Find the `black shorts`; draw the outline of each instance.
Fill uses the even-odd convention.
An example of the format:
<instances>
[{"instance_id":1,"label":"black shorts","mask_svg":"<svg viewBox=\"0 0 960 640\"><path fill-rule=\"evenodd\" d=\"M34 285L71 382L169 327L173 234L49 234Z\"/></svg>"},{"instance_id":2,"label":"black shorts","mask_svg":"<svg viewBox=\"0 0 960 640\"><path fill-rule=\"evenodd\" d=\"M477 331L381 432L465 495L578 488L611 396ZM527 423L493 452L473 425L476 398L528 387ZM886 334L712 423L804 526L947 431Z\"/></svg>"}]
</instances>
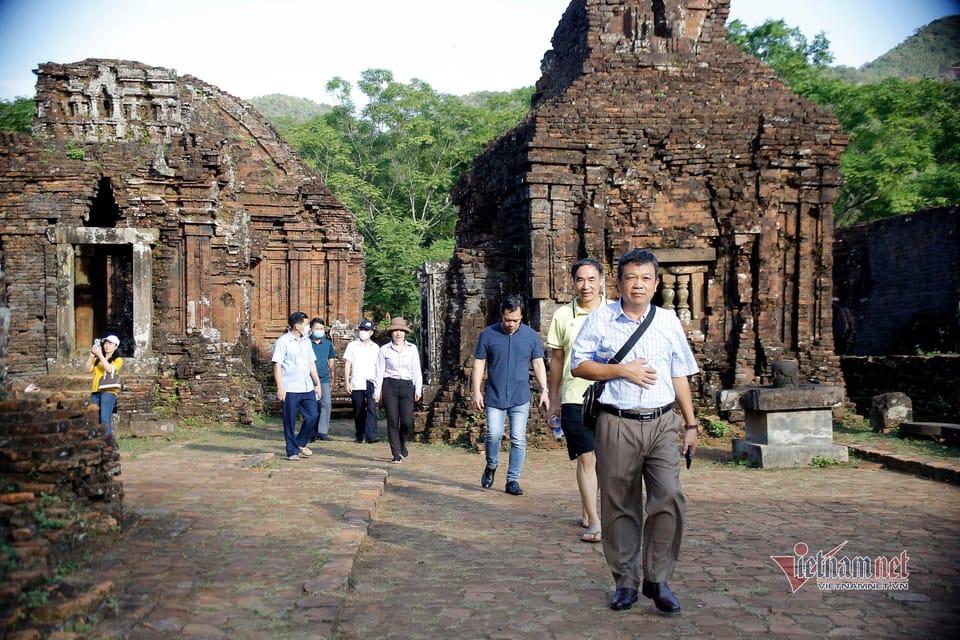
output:
<instances>
[{"instance_id":1,"label":"black shorts","mask_svg":"<svg viewBox=\"0 0 960 640\"><path fill-rule=\"evenodd\" d=\"M564 434L570 459L573 460L582 454L595 451L595 438L594 433L587 429L582 422L582 405L578 403L564 403L561 407L561 424Z\"/></svg>"}]
</instances>

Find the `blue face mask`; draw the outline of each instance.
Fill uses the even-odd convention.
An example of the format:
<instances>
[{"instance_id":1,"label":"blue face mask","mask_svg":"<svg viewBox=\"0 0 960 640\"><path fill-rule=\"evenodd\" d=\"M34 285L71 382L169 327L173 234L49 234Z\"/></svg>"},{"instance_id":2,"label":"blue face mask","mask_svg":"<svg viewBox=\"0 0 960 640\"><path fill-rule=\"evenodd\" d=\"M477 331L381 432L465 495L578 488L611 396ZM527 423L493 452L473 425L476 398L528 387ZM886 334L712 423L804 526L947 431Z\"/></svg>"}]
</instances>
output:
<instances>
[{"instance_id":1,"label":"blue face mask","mask_svg":"<svg viewBox=\"0 0 960 640\"><path fill-rule=\"evenodd\" d=\"M322 330L316 330L312 332L313 337L319 339L323 338L325 335L325 331L321 329Z\"/></svg>"}]
</instances>

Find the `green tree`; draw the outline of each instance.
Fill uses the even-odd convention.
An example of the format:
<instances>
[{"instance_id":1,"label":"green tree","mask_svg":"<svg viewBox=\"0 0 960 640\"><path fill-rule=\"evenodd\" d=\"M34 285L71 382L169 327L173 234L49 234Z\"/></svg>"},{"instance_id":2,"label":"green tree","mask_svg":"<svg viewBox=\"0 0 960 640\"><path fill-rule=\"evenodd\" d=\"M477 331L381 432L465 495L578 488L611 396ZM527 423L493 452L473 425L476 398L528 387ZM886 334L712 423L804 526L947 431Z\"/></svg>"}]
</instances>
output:
<instances>
[{"instance_id":1,"label":"green tree","mask_svg":"<svg viewBox=\"0 0 960 640\"><path fill-rule=\"evenodd\" d=\"M351 83L340 77L332 79L326 87L337 103L330 112L303 124L279 123L282 133L298 150L305 161L319 173L329 188L353 213L365 242L367 284L364 303L379 317L398 313L415 320L419 317L419 294L415 271L424 261L448 258L452 253L457 211L451 200L451 189L487 141L494 139L516 124L528 110L532 87L506 93L472 94L468 100L436 92L428 84L415 79L408 83L397 82L389 70L373 69L363 71L357 85L364 98L361 109L353 99Z\"/></svg>"},{"instance_id":2,"label":"green tree","mask_svg":"<svg viewBox=\"0 0 960 640\"><path fill-rule=\"evenodd\" d=\"M831 94L831 103L843 127L850 135L850 142L840 162L845 181L835 209L838 225L866 221L923 209L960 203L960 85L929 80L907 81L890 78L875 84L837 86Z\"/></svg>"},{"instance_id":3,"label":"green tree","mask_svg":"<svg viewBox=\"0 0 960 640\"><path fill-rule=\"evenodd\" d=\"M749 28L741 20L734 20L728 26L727 40L737 45L746 52L762 60L777 72L778 76L800 94L818 79L820 70L826 68L833 60L829 41L823 32L818 33L810 43L797 27L790 27L781 19L777 20L769 19L757 27Z\"/></svg>"},{"instance_id":4,"label":"green tree","mask_svg":"<svg viewBox=\"0 0 960 640\"><path fill-rule=\"evenodd\" d=\"M851 141L841 158L841 168L845 181L834 209L836 224L841 225L881 218L922 209L960 203L960 85L929 80L907 80L888 79L878 83L856 85L836 78L844 74L823 72L832 59L827 38L820 33L810 45L797 29L788 27L782 20L770 20L752 30L738 21L731 23L727 39L766 62L799 94L833 110Z\"/></svg>"},{"instance_id":5,"label":"green tree","mask_svg":"<svg viewBox=\"0 0 960 640\"><path fill-rule=\"evenodd\" d=\"M33 98L19 97L12 101L0 100L0 131L8 131L15 132L30 133L35 109L35 104Z\"/></svg>"}]
</instances>

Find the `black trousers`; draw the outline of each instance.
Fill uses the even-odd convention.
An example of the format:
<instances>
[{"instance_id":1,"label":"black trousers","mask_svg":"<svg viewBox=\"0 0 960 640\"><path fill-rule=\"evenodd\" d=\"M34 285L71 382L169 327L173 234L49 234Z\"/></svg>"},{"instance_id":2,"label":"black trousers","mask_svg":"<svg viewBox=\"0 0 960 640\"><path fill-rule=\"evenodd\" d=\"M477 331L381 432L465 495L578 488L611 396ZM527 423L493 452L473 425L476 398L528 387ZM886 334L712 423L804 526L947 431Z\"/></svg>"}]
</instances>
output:
<instances>
[{"instance_id":1,"label":"black trousers","mask_svg":"<svg viewBox=\"0 0 960 640\"><path fill-rule=\"evenodd\" d=\"M386 414L387 428L391 451L394 457L399 456L405 447L409 435L412 430L415 404L415 388L412 381L393 378L384 378L381 393L381 401Z\"/></svg>"},{"instance_id":2,"label":"black trousers","mask_svg":"<svg viewBox=\"0 0 960 640\"><path fill-rule=\"evenodd\" d=\"M355 427L355 441L377 442L378 438L377 429L377 404L374 399L374 381L368 379L365 390L355 390L351 391L351 397Z\"/></svg>"}]
</instances>

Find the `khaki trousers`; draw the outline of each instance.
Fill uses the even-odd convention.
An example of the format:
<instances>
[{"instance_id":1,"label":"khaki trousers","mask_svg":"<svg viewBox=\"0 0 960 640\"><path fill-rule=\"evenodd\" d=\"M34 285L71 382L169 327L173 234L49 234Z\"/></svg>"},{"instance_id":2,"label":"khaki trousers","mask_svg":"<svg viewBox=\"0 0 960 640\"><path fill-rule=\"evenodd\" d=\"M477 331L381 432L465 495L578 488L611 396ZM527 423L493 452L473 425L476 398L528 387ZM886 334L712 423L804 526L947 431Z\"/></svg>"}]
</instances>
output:
<instances>
[{"instance_id":1,"label":"khaki trousers","mask_svg":"<svg viewBox=\"0 0 960 640\"><path fill-rule=\"evenodd\" d=\"M618 588L639 589L640 580L663 582L671 579L681 544L685 501L679 477L681 457L677 438L683 419L671 410L657 419L646 421L626 419L603 412L598 417L596 432L596 466L601 495L601 509L602 539L604 554ZM647 490L645 523L644 518L643 485ZM642 575L640 569L641 549L643 558Z\"/></svg>"}]
</instances>

